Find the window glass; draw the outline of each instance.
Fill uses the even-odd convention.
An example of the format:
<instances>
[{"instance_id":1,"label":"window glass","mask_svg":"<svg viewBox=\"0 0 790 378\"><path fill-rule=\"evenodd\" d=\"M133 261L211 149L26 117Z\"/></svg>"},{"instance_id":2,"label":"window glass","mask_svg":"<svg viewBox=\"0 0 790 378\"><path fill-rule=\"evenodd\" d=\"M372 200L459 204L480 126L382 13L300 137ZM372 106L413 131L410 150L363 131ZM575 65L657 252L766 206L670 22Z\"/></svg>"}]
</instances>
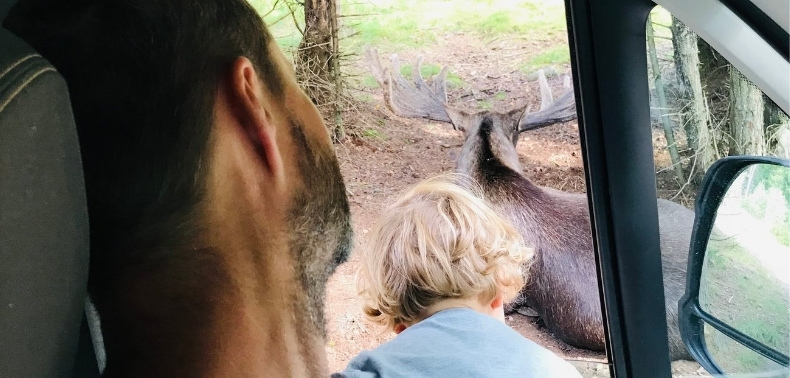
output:
<instances>
[{"instance_id":1,"label":"window glass","mask_svg":"<svg viewBox=\"0 0 790 378\"><path fill-rule=\"evenodd\" d=\"M705 253L701 278L699 301L702 310L759 342L784 354L790 354L790 295L790 231L787 223L788 201L790 197L790 175L785 167L770 165L753 165L743 171L728 189L719 207ZM728 372L759 372L763 359L743 347L734 349L730 344L735 342L723 342L728 337L718 332L714 334L709 329L705 334L707 346L715 361Z\"/></svg>"},{"instance_id":2,"label":"window glass","mask_svg":"<svg viewBox=\"0 0 790 378\"><path fill-rule=\"evenodd\" d=\"M724 157L738 155L754 155L790 158L790 119L777 105L706 42L664 9L658 7L653 10L646 25L652 130L653 134L657 192L660 197L692 209L703 175L714 162ZM700 299L703 310L761 342L787 354L790 337L790 316L787 274L774 274L773 269L781 263L765 264L748 251L760 251L782 259L790 256L790 212L773 211L771 204L790 200L783 195L790 182L759 186L750 180L749 197L738 198L737 205L728 206L729 210L749 213L754 222L748 226L740 223L729 229L716 228L711 238L706 257ZM704 334L707 346L716 363L728 373L772 373L777 365L707 325ZM675 303L685 291L685 279L667 268L667 257L673 255L662 238L665 297ZM669 323L669 343L678 333L677 323ZM675 227L677 222L659 222L662 229ZM717 225L724 215L720 209Z\"/></svg>"},{"instance_id":3,"label":"window glass","mask_svg":"<svg viewBox=\"0 0 790 378\"><path fill-rule=\"evenodd\" d=\"M547 89L558 99L567 88L564 76L571 73L562 0L472 1L450 7L441 0L382 0L366 2L339 1L341 57L342 71L352 75L343 87L350 93L352 111L344 115L349 137L338 148L361 247L378 215L402 188L438 173L454 171L466 137L442 123L392 117L385 105L381 90L365 59L365 45L376 47L386 67L392 54L399 54L402 64L398 73L408 77L419 56L426 57L421 72L430 84L443 65L451 66L445 85L448 104L467 111L501 111L522 105L534 112L541 108L542 91L538 83L539 69L547 76ZM712 163L721 157L738 154L790 156L790 123L787 116L708 45L664 10L656 7L647 25L647 39L657 193L665 201L659 204L660 214L678 214L688 220L701 178ZM516 147L523 176L538 185L581 195L580 206L587 207L577 120L522 132ZM358 263L356 255L335 274L327 289L329 366L334 371L340 370L360 351L373 348L396 336L379 330L363 318L353 276ZM554 321L538 313L547 310L525 307L505 317L508 324L526 337L572 363L586 377L609 377L608 359L599 344L597 350L567 342L568 336L551 331ZM670 345L676 358L686 358L677 325L677 302L685 288L685 273L691 227L681 221L662 221L662 252L669 262L664 265ZM252 1L268 21L278 42L293 57L299 48L304 16L302 9L291 1ZM673 376L698 376L701 372L697 363L678 361L672 363ZM593 259L584 267L593 274L593 281L573 288L598 296ZM600 302L587 300L583 308L600 309ZM574 234L590 233L588 224Z\"/></svg>"},{"instance_id":4,"label":"window glass","mask_svg":"<svg viewBox=\"0 0 790 378\"><path fill-rule=\"evenodd\" d=\"M343 370L354 356L397 337L394 333L371 322L364 316L355 276L375 222L405 188L436 174L457 171L458 161L478 158L463 148L468 135L439 120L443 106L410 90L412 71L424 57L419 71L435 94L467 117L458 115L454 122L470 131L481 123L469 114L495 114L496 127L508 135L505 141L495 140L508 154L514 141L515 171L533 184L546 188L554 220L541 217L538 223L529 223L528 230L539 229L544 237L530 237L525 241L542 255L542 265L535 264L544 274L528 273L532 287L526 304L505 315L506 324L524 337L571 363L585 377L608 376L598 283L589 222L585 213L588 207L578 125L575 117L518 133L515 126L525 109L531 114L573 102L564 0L373 0L369 1L341 0L337 3L339 63L345 97L340 98L342 122L349 137L336 146L348 193L358 247L332 277L327 287L327 342L328 366L333 372ZM303 3L290 0L250 0L253 5L264 15L278 44L296 60L297 78L309 90L311 73L299 69L299 55L308 50L302 44L302 32L307 31ZM390 97L382 91L379 73L370 66L376 59L387 72L382 76L404 77L405 89ZM410 118L394 109L386 98L399 100L400 110L416 104L434 119ZM449 67L443 91L434 86L443 67ZM331 106L319 107L330 124L338 119ZM511 211L519 215L537 212L517 203ZM507 358L529 358L514 350ZM391 65L393 54L399 56L400 68ZM574 214L570 223L564 220L569 209ZM529 122L548 118L546 111ZM316 87L323 88L325 83L318 80ZM541 71L546 85L540 85ZM500 114L516 110L505 118Z\"/></svg>"}]
</instances>

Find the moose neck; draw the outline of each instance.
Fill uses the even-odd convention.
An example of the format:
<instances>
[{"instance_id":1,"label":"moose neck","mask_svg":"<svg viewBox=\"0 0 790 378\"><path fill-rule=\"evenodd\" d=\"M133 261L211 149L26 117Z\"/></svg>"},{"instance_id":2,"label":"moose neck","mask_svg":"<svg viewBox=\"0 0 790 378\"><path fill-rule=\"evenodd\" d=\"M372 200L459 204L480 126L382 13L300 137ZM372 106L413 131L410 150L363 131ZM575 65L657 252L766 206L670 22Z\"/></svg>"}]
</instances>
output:
<instances>
[{"instance_id":1,"label":"moose neck","mask_svg":"<svg viewBox=\"0 0 790 378\"><path fill-rule=\"evenodd\" d=\"M498 128L494 128L489 119L484 119L476 130L469 131L458 160L456 170L460 173L467 175L473 178L487 190L492 186L507 185L516 182L523 182L529 187L533 187L536 191L540 189L530 181L521 175L522 168L513 142Z\"/></svg>"}]
</instances>

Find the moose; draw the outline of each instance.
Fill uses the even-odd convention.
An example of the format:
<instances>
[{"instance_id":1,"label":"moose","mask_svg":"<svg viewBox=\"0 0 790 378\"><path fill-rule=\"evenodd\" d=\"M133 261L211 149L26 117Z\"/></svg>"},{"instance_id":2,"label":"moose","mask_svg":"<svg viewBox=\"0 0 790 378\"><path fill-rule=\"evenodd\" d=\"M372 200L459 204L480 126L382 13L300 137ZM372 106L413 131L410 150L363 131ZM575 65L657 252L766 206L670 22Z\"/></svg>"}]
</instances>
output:
<instances>
[{"instance_id":1,"label":"moose","mask_svg":"<svg viewBox=\"0 0 790 378\"><path fill-rule=\"evenodd\" d=\"M554 100L544 75L540 72L541 105L539 111L530 114L528 106L505 111L466 111L447 104L446 77L448 70L446 66L428 84L420 75L421 57L413 67L412 82L401 76L398 58L394 54L389 70L381 65L377 51L367 48L366 57L373 74L383 89L386 104L397 116L428 119L451 124L453 128L463 132L465 139L456 162L456 171L471 177L481 186L487 200L516 226L526 243L535 249L535 258L529 267L527 284L518 299L507 306L522 313L525 305L542 319L548 331L569 345L590 350L602 351L606 348L587 198L584 194L569 193L535 184L524 176L515 147L521 132L571 120L576 117L575 100L567 77L565 81L565 92ZM682 342L678 326L678 302L684 291L687 257L694 217L693 211L671 201L657 199L664 287L671 360L691 359Z\"/></svg>"}]
</instances>

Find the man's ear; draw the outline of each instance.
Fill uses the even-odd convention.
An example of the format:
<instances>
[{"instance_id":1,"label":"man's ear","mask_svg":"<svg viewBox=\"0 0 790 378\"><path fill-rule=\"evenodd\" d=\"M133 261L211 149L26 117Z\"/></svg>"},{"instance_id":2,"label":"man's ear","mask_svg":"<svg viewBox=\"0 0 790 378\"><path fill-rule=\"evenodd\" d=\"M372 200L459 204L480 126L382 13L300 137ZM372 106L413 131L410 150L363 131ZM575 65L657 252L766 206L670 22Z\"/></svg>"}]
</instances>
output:
<instances>
[{"instance_id":1,"label":"man's ear","mask_svg":"<svg viewBox=\"0 0 790 378\"><path fill-rule=\"evenodd\" d=\"M271 107L277 103L265 97L270 94L264 88L259 76L250 60L245 57L239 57L233 62L227 83L227 92L230 109L242 130L264 166L275 176L281 176L283 172L282 154L277 144L276 133L276 127L272 121Z\"/></svg>"}]
</instances>

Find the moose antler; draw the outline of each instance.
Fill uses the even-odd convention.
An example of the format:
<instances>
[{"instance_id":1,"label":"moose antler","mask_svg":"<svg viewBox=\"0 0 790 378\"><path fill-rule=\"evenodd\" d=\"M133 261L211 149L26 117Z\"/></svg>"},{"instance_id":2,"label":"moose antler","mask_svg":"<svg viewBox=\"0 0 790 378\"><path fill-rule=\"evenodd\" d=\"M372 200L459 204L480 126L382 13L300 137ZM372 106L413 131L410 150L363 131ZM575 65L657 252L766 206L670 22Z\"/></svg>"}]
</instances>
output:
<instances>
[{"instance_id":1,"label":"moose antler","mask_svg":"<svg viewBox=\"0 0 790 378\"><path fill-rule=\"evenodd\" d=\"M432 85L428 85L422 77L420 71L423 58L419 57L416 64L412 68L412 85L400 73L400 64L397 54L392 55L390 70L381 65L377 50L368 46L365 50L367 61L376 80L384 91L384 96L387 106L398 116L413 118L424 118L442 122L453 123L446 109L451 107L447 105L446 82L448 67L443 67L437 75L433 78ZM531 130L576 118L575 99L567 76L564 82L565 91L554 101L544 73L540 69L538 76L541 93L541 106L539 112L524 114L519 123L519 131Z\"/></svg>"},{"instance_id":2,"label":"moose antler","mask_svg":"<svg viewBox=\"0 0 790 378\"><path fill-rule=\"evenodd\" d=\"M382 67L376 50L368 47L365 53L372 72L379 84L385 91L385 101L391 110L398 116L414 118L427 118L435 121L451 123L451 120L444 108L447 101L445 84L448 67L444 67L433 80L432 88L425 82L420 73L422 57L418 59L417 64L412 67L412 76L413 86L400 74L400 64L397 55L393 55L391 59L391 72Z\"/></svg>"},{"instance_id":3,"label":"moose antler","mask_svg":"<svg viewBox=\"0 0 790 378\"><path fill-rule=\"evenodd\" d=\"M540 111L533 113L528 113L519 121L519 132L543 127L557 123L570 121L577 117L574 93L570 85L570 78L566 76L563 82L564 92L558 97L556 101L552 99L552 95L545 76L542 70L538 70L538 80L541 93L541 102Z\"/></svg>"}]
</instances>

